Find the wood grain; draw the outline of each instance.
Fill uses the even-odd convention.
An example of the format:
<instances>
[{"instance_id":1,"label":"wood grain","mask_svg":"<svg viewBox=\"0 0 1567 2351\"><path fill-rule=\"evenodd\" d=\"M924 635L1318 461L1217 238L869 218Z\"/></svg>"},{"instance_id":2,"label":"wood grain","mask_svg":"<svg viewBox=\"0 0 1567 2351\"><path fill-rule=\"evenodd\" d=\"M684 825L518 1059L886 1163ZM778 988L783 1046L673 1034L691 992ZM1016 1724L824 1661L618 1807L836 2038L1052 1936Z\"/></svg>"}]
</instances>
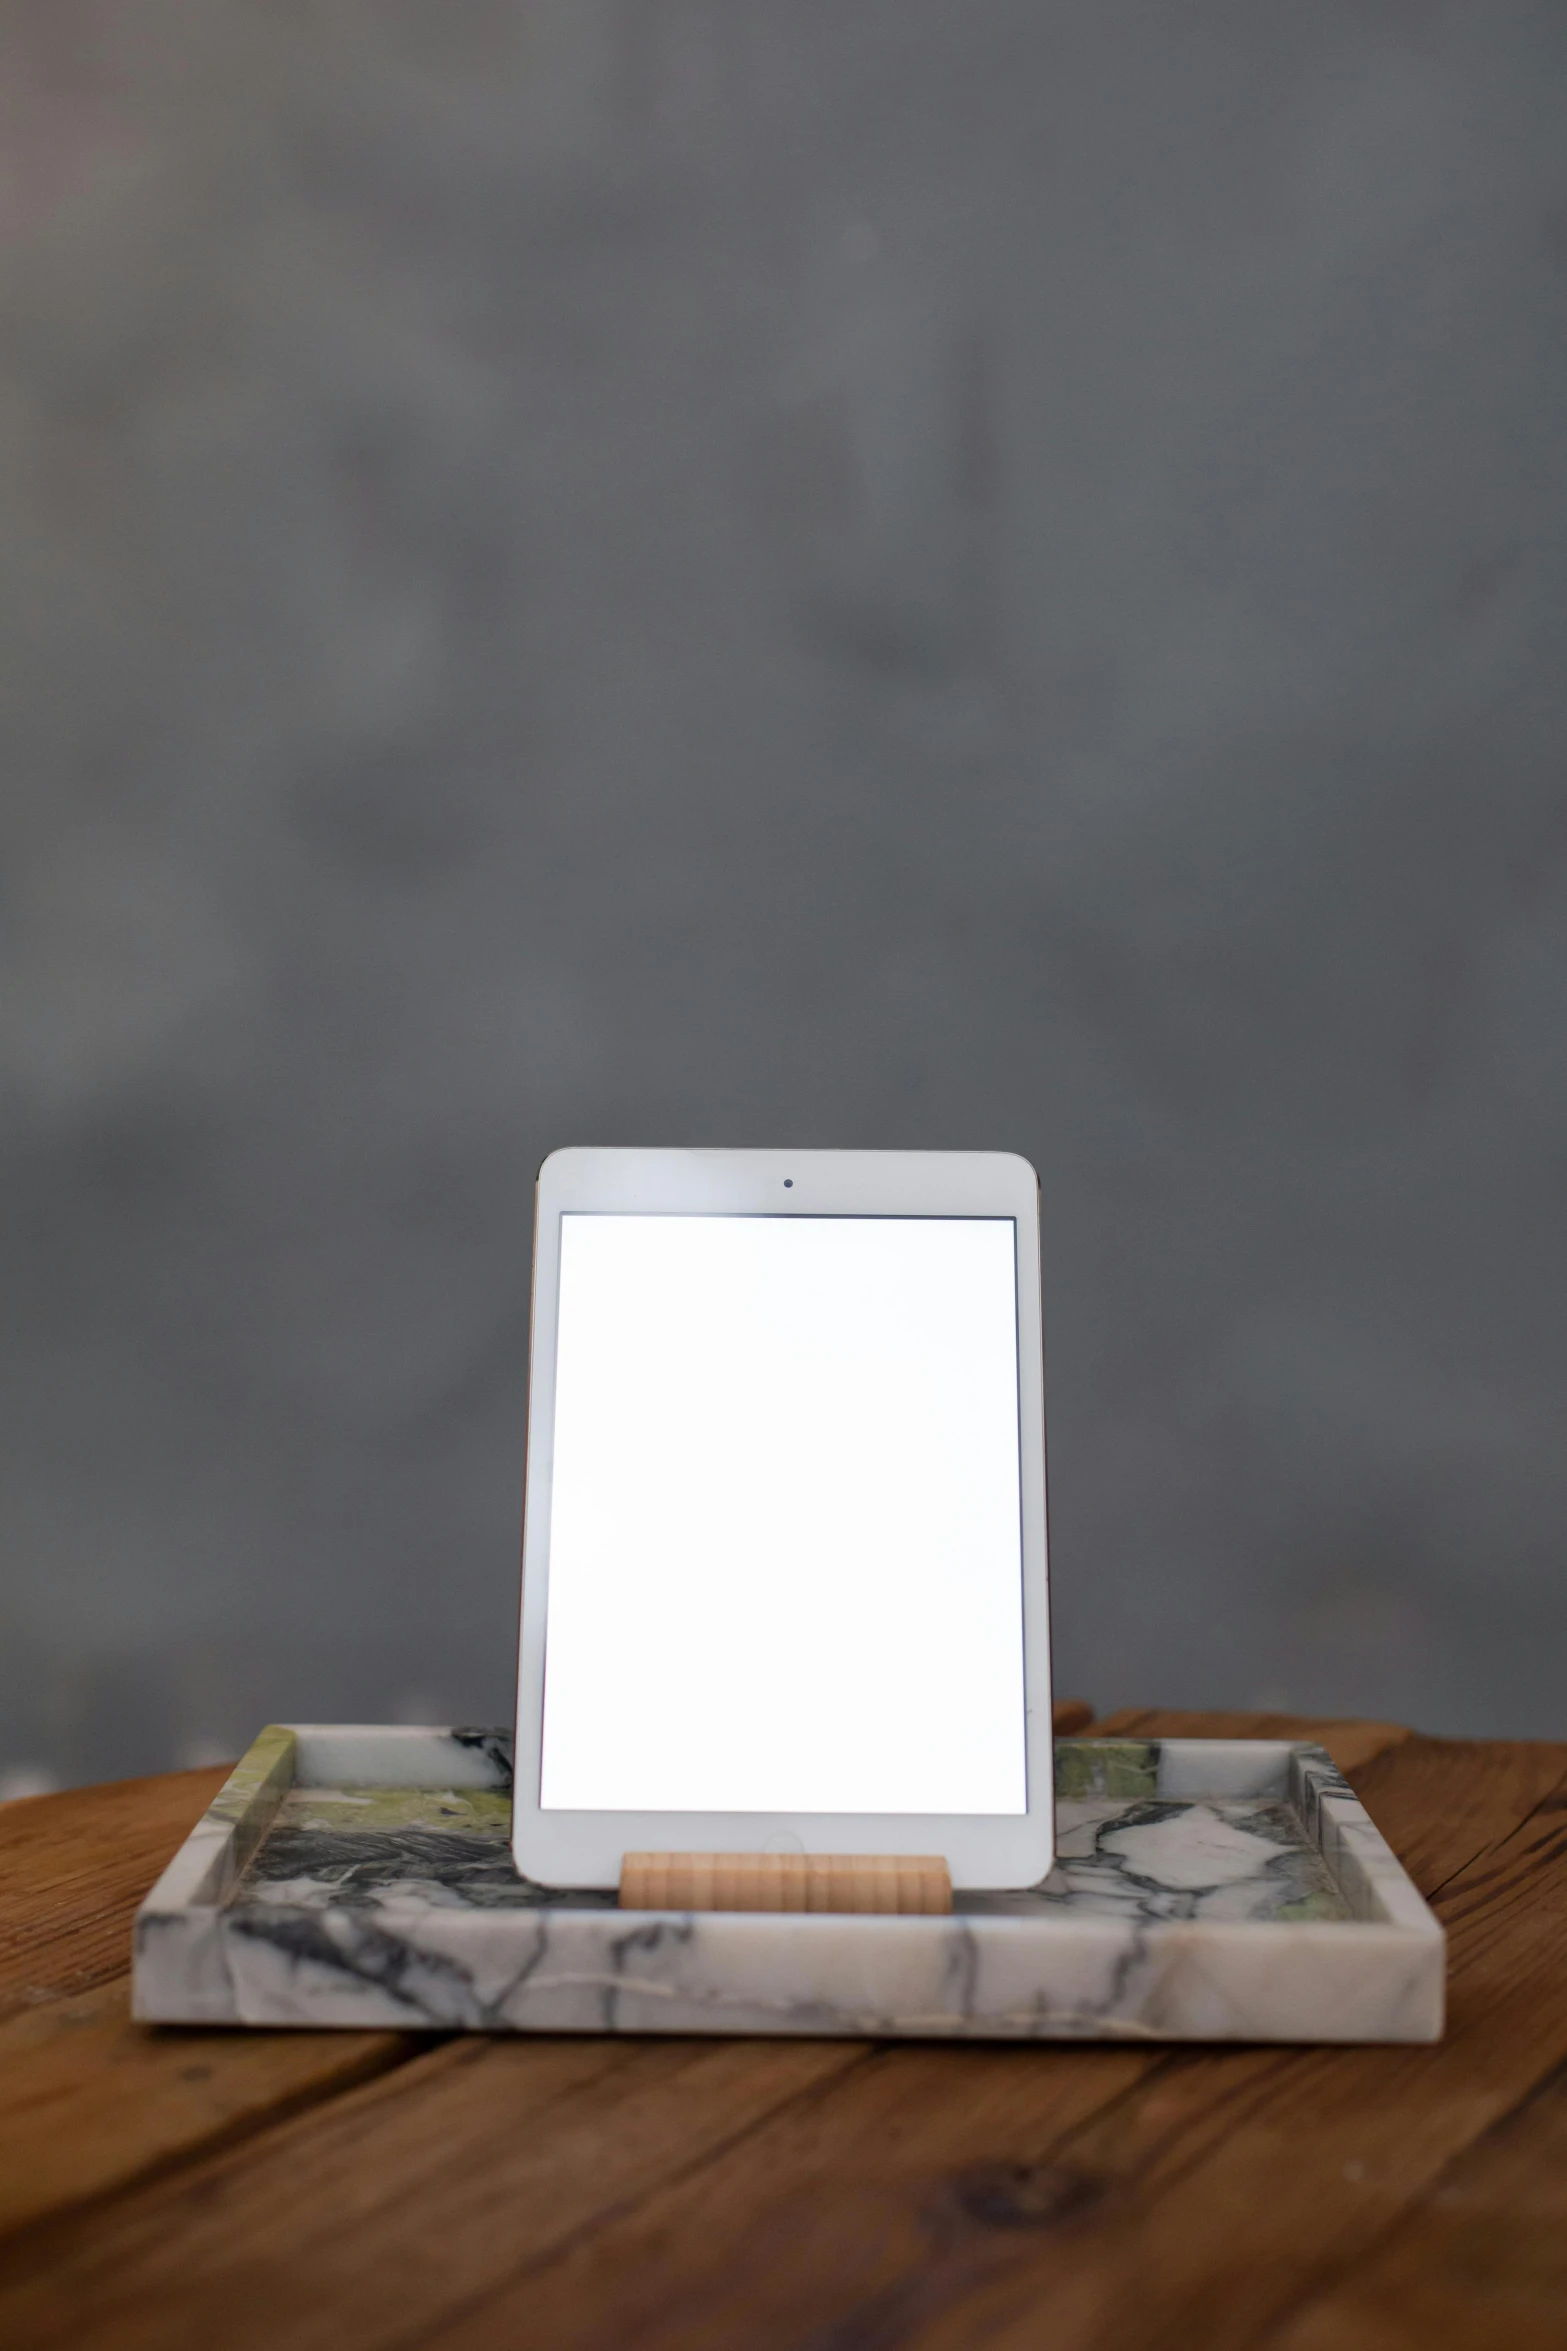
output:
<instances>
[{"instance_id":1,"label":"wood grain","mask_svg":"<svg viewBox=\"0 0 1567 2351\"><path fill-rule=\"evenodd\" d=\"M784 2116L733 2155L721 2172L669 2187L451 2332L453 2351L489 2351L527 2318L560 2351L636 2341L641 2351L703 2351L743 2339L754 2346L896 2344L900 2351L1036 2351L1045 2312L1053 2351L1091 2346L1140 2351L1190 2339L1216 2351L1252 2342L1316 2279L1341 2272L1383 2235L1391 2218L1567 2055L1567 1876L1548 1806L1451 1881L1445 1900L1454 1939L1454 2019L1447 2044L1411 2050L1181 2052L1146 2061L1135 2078L1063 2130L1022 2103L1018 2059L992 2058L1012 2103L974 2129L961 2052L899 2053L904 2102L895 2128L862 2073L845 2079L808 2118Z\"/></svg>"},{"instance_id":2,"label":"wood grain","mask_svg":"<svg viewBox=\"0 0 1567 2351\"><path fill-rule=\"evenodd\" d=\"M422 2045L415 2037L385 2033L155 2032L131 2022L127 1976L105 1985L16 2014L0 2027L0 2239L238 2136L411 2057Z\"/></svg>"},{"instance_id":3,"label":"wood grain","mask_svg":"<svg viewBox=\"0 0 1567 2351\"><path fill-rule=\"evenodd\" d=\"M1420 1738L1398 1754L1378 1755L1351 1777L1359 1797L1428 1901L1434 1898L1459 1872L1510 1837L1516 1826L1548 1801L1567 1761L1567 1744L1491 1741L1477 1751L1475 1742Z\"/></svg>"},{"instance_id":4,"label":"wood grain","mask_svg":"<svg viewBox=\"0 0 1567 2351\"><path fill-rule=\"evenodd\" d=\"M619 1893L620 1907L630 1910L948 1915L952 1911L952 1887L948 1864L942 1856L673 1852L629 1852L623 1857Z\"/></svg>"},{"instance_id":5,"label":"wood grain","mask_svg":"<svg viewBox=\"0 0 1567 2351\"><path fill-rule=\"evenodd\" d=\"M430 2047L371 2080L337 2080L337 2036L320 2036L321 2075L300 2036L137 2034L104 1991L0 2029L0 2145L26 2150L29 2100L40 2130L81 2144L41 2212L0 2244L0 2341L37 2346L256 2351L412 2351L417 2344L532 2351L1015 2351L1148 2351L1175 2342L1317 2351L1561 2341L1563 2182L1567 2175L1567 1747L1427 1740L1355 1724L1350 1776L1449 1924L1453 1963L1450 2035L1436 2047L1318 2051L894 2046L791 2042L457 2041ZM23 1940L46 1987L103 1964L106 1904L65 1873L67 1925ZM119 1819L153 1875L172 1800L155 1783ZM1177 1718L1144 1710L1115 1727L1196 1735L1275 1735L1259 1718ZM233 2047L239 2070L179 2085L180 2052ZM266 2088L246 2052L282 2049L284 2073ZM1321 1737L1326 1726L1287 1717L1288 1735Z\"/></svg>"},{"instance_id":6,"label":"wood grain","mask_svg":"<svg viewBox=\"0 0 1567 2351\"><path fill-rule=\"evenodd\" d=\"M130 1925L137 1904L224 1781L230 1767L224 1766L16 1801L0 1808L0 2017L61 1994L85 1991L128 1968Z\"/></svg>"},{"instance_id":7,"label":"wood grain","mask_svg":"<svg viewBox=\"0 0 1567 2351\"><path fill-rule=\"evenodd\" d=\"M1444 2170L1364 2262L1286 2318L1267 2341L1279 2351L1462 2351L1560 2351L1567 2334L1567 2073L1559 2072L1537 2094ZM1374 2197L1378 2187L1367 2173L1361 2182Z\"/></svg>"},{"instance_id":8,"label":"wood grain","mask_svg":"<svg viewBox=\"0 0 1567 2351\"><path fill-rule=\"evenodd\" d=\"M402 2344L449 2319L605 2214L717 2158L789 2101L808 2096L860 2058L854 2044L615 2041L598 2038L453 2042L181 2177L127 2195L115 2210L57 2231L36 2259L24 2239L0 2249L0 2340L47 2347L111 2342L118 2351L208 2351L215 2338L231 2351L286 2342L290 2351L342 2351L343 2344Z\"/></svg>"}]
</instances>

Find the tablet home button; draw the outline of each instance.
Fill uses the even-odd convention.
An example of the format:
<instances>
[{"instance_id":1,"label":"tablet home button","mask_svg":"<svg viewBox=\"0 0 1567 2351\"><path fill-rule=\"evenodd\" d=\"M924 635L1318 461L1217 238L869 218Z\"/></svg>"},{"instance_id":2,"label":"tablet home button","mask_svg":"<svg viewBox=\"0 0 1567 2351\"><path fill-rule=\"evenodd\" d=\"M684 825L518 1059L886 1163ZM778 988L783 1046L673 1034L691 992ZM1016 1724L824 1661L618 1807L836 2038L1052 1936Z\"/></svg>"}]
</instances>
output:
<instances>
[{"instance_id":1,"label":"tablet home button","mask_svg":"<svg viewBox=\"0 0 1567 2351\"><path fill-rule=\"evenodd\" d=\"M803 1854L805 1850L802 1839L794 1832L778 1832L768 1837L762 1848L763 1852L771 1854Z\"/></svg>"}]
</instances>

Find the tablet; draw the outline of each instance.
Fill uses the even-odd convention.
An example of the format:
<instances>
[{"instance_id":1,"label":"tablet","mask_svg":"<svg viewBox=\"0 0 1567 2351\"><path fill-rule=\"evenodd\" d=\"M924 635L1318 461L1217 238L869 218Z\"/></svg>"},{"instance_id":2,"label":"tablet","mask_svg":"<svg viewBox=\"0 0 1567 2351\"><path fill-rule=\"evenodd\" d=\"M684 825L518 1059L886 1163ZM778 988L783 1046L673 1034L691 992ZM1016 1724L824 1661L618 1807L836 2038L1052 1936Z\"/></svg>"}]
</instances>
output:
<instances>
[{"instance_id":1,"label":"tablet","mask_svg":"<svg viewBox=\"0 0 1567 2351\"><path fill-rule=\"evenodd\" d=\"M549 1887L612 1887L627 1850L942 1854L958 1889L1036 1884L1052 1864L1053 1802L1037 1176L1021 1157L987 1153L566 1149L544 1161L537 1189L513 1838L520 1873Z\"/></svg>"}]
</instances>

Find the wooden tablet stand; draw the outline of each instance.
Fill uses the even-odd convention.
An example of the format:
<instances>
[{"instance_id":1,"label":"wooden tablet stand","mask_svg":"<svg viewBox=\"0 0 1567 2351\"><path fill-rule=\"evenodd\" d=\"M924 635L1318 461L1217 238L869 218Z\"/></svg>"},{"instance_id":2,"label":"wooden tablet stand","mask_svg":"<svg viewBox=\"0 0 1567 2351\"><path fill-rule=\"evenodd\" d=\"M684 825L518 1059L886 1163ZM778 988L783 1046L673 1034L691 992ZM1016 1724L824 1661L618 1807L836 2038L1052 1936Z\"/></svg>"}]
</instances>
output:
<instances>
[{"instance_id":1,"label":"wooden tablet stand","mask_svg":"<svg viewBox=\"0 0 1567 2351\"><path fill-rule=\"evenodd\" d=\"M619 1895L621 1908L684 1911L945 1914L953 1909L949 1866L942 1856L828 1855L773 1853L631 1852L623 1856Z\"/></svg>"}]
</instances>

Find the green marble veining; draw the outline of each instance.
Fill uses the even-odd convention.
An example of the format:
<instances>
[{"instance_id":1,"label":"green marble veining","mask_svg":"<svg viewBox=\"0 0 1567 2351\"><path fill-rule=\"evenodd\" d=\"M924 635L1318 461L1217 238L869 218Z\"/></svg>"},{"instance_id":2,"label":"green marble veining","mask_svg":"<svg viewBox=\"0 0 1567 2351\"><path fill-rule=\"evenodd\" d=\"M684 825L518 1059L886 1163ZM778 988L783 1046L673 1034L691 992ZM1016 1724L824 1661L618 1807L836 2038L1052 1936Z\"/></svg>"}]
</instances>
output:
<instances>
[{"instance_id":1,"label":"green marble veining","mask_svg":"<svg viewBox=\"0 0 1567 2351\"><path fill-rule=\"evenodd\" d=\"M574 1907L614 1907L614 1894L559 1893L519 1878L510 1852L511 1798L498 1792L378 1787L295 1788L285 1799L235 1895L241 1905L290 1905L305 1908L374 1909L410 1899L441 1909L537 1909L569 1902Z\"/></svg>"},{"instance_id":2,"label":"green marble veining","mask_svg":"<svg viewBox=\"0 0 1567 2351\"><path fill-rule=\"evenodd\" d=\"M323 1725L265 1733L166 1871L137 1920L134 2012L148 2021L515 2031L798 2032L1044 2039L1430 2041L1442 2028L1442 1935L1362 1811L1316 1753L1255 1741L1228 1755L1200 1741L1060 1741L1057 1865L1043 1885L1017 1893L960 1893L952 1919L779 1921L620 1914L614 1892L549 1891L520 1879L511 1861L505 1732ZM298 1784L301 1766L333 1784Z\"/></svg>"},{"instance_id":3,"label":"green marble veining","mask_svg":"<svg viewBox=\"0 0 1567 2351\"><path fill-rule=\"evenodd\" d=\"M343 1833L420 1829L490 1835L503 1844L510 1838L511 1800L508 1794L486 1791L393 1787L294 1788L287 1793L274 1821L274 1833L281 1829Z\"/></svg>"},{"instance_id":4,"label":"green marble veining","mask_svg":"<svg viewBox=\"0 0 1567 2351\"><path fill-rule=\"evenodd\" d=\"M202 1818L205 1831L218 1833L207 1899L221 1899L241 1880L295 1777L298 1744L292 1728L271 1724L256 1737Z\"/></svg>"},{"instance_id":5,"label":"green marble veining","mask_svg":"<svg viewBox=\"0 0 1567 2351\"><path fill-rule=\"evenodd\" d=\"M1160 1742L1141 1740L1058 1740L1055 1745L1055 1791L1058 1799L1087 1799L1097 1797L1134 1797L1157 1794Z\"/></svg>"},{"instance_id":6,"label":"green marble veining","mask_svg":"<svg viewBox=\"0 0 1567 2351\"><path fill-rule=\"evenodd\" d=\"M297 1740L294 1731L286 1726L272 1724L261 1731L234 1769L209 1808L207 1818L230 1824L242 1823L263 1798L290 1787L294 1781Z\"/></svg>"},{"instance_id":7,"label":"green marble veining","mask_svg":"<svg viewBox=\"0 0 1567 2351\"><path fill-rule=\"evenodd\" d=\"M1179 1799L1100 1793L1060 1801L1058 1865L1043 1887L1018 1895L959 1897L960 1913L1033 1915L1061 1909L1149 1924L1162 1920L1211 1919L1299 1922L1345 1919L1349 1910L1293 1805L1271 1799ZM495 1793L380 1787L295 1789L287 1795L235 1893L240 1905L373 1910L412 1900L443 1908L613 1907L613 1894L552 1894L516 1876L509 1848L509 1800Z\"/></svg>"},{"instance_id":8,"label":"green marble veining","mask_svg":"<svg viewBox=\"0 0 1567 2351\"><path fill-rule=\"evenodd\" d=\"M1297 1804L1268 1799L1159 1798L1160 1741L1064 1740L1056 1742L1059 1859L1049 1881L1026 1895L966 1897L959 1907L984 1913L1071 1909L1143 1921L1222 1918L1304 1923L1346 1919L1350 1911ZM289 1784L295 1761L293 1733L273 1728L258 1739L218 1799L226 1817L242 1824L229 1900L240 1905L375 1908L412 1899L445 1908L539 1908L565 1900L578 1906L613 1903L613 1896L553 1895L517 1877L509 1852L510 1797L498 1791L380 1785L304 1786Z\"/></svg>"}]
</instances>

